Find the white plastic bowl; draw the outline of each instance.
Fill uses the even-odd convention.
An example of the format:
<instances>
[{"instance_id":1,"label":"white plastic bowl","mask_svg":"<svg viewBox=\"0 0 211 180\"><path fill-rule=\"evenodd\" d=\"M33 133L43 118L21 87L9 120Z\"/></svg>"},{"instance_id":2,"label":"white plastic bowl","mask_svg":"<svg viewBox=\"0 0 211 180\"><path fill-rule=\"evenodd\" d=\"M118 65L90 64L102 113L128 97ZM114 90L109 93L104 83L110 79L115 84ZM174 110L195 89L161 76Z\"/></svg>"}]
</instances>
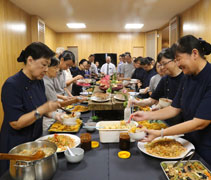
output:
<instances>
[{"instance_id":1,"label":"white plastic bowl","mask_svg":"<svg viewBox=\"0 0 211 180\"><path fill-rule=\"evenodd\" d=\"M76 123L77 115L76 116L71 118L72 117L65 117L68 115L63 115L62 117L62 121L64 125L68 125L69 126L78 124Z\"/></svg>"},{"instance_id":2,"label":"white plastic bowl","mask_svg":"<svg viewBox=\"0 0 211 180\"><path fill-rule=\"evenodd\" d=\"M73 163L77 163L81 161L84 157L84 150L81 148L71 148L71 150L75 156L70 155L69 151L67 149L64 153L66 158L68 162Z\"/></svg>"},{"instance_id":3,"label":"white plastic bowl","mask_svg":"<svg viewBox=\"0 0 211 180\"><path fill-rule=\"evenodd\" d=\"M137 132L135 133L129 132L129 136L133 139L138 141L139 140L143 139L146 135L147 134L143 131L139 131L141 132Z\"/></svg>"},{"instance_id":4,"label":"white plastic bowl","mask_svg":"<svg viewBox=\"0 0 211 180\"><path fill-rule=\"evenodd\" d=\"M92 132L96 130L96 122L88 122L86 123L85 124L85 128L88 132Z\"/></svg>"},{"instance_id":5,"label":"white plastic bowl","mask_svg":"<svg viewBox=\"0 0 211 180\"><path fill-rule=\"evenodd\" d=\"M160 97L159 102L158 104L161 105L159 106L163 108L171 105L172 101L172 100L165 98L161 98Z\"/></svg>"},{"instance_id":6,"label":"white plastic bowl","mask_svg":"<svg viewBox=\"0 0 211 180\"><path fill-rule=\"evenodd\" d=\"M79 119L81 115L81 113L79 112L74 112L76 116L76 119Z\"/></svg>"},{"instance_id":7,"label":"white plastic bowl","mask_svg":"<svg viewBox=\"0 0 211 180\"><path fill-rule=\"evenodd\" d=\"M138 79L131 79L130 83L133 84L133 83L137 83L138 81Z\"/></svg>"},{"instance_id":8,"label":"white plastic bowl","mask_svg":"<svg viewBox=\"0 0 211 180\"><path fill-rule=\"evenodd\" d=\"M140 89L139 92L141 94L145 94L146 89L145 91L145 89Z\"/></svg>"}]
</instances>

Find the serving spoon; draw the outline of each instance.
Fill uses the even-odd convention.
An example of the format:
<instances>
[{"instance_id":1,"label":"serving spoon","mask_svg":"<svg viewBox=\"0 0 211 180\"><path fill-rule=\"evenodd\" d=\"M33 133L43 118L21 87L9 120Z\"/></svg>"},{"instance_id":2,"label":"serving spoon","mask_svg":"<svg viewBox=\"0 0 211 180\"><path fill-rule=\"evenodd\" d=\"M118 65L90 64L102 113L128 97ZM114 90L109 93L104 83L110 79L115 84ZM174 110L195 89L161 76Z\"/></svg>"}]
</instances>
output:
<instances>
[{"instance_id":1,"label":"serving spoon","mask_svg":"<svg viewBox=\"0 0 211 180\"><path fill-rule=\"evenodd\" d=\"M72 156L76 156L77 155L73 153L71 149L67 146L67 149L70 155Z\"/></svg>"},{"instance_id":2,"label":"serving spoon","mask_svg":"<svg viewBox=\"0 0 211 180\"><path fill-rule=\"evenodd\" d=\"M45 157L45 153L41 150L38 150L36 153L30 156L22 155L11 154L5 153L0 153L0 159L13 160L17 160L30 161L37 160L41 159Z\"/></svg>"}]
</instances>

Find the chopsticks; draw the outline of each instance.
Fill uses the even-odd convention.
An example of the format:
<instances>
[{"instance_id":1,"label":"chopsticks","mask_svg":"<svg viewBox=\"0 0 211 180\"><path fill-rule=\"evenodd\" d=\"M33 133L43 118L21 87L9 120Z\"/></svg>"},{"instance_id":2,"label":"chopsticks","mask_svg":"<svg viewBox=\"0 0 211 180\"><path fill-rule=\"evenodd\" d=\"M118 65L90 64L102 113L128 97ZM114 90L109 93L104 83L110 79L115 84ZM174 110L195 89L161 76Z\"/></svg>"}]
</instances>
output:
<instances>
[{"instance_id":1,"label":"chopsticks","mask_svg":"<svg viewBox=\"0 0 211 180\"><path fill-rule=\"evenodd\" d=\"M68 114L71 114L72 112L68 110L67 110L64 108L61 107L59 108Z\"/></svg>"},{"instance_id":2,"label":"chopsticks","mask_svg":"<svg viewBox=\"0 0 211 180\"><path fill-rule=\"evenodd\" d=\"M127 123L130 123L133 117L133 115L130 115L129 119L128 119Z\"/></svg>"}]
</instances>

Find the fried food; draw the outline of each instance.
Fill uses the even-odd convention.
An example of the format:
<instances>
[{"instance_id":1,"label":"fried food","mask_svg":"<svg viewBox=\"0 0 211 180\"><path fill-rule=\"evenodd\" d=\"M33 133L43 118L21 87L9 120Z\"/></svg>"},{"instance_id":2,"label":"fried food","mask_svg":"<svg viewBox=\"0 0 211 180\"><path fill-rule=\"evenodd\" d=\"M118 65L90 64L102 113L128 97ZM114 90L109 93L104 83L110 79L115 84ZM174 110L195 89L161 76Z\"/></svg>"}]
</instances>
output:
<instances>
[{"instance_id":1,"label":"fried food","mask_svg":"<svg viewBox=\"0 0 211 180\"><path fill-rule=\"evenodd\" d=\"M143 107L139 106L139 110L142 111L151 111L150 107L149 106L145 106Z\"/></svg>"},{"instance_id":2,"label":"fried food","mask_svg":"<svg viewBox=\"0 0 211 180\"><path fill-rule=\"evenodd\" d=\"M151 142L146 144L145 147L147 152L151 154L156 156L169 158L181 156L180 155L187 150L182 144L174 139L164 138L156 140L155 140Z\"/></svg>"},{"instance_id":3,"label":"fried food","mask_svg":"<svg viewBox=\"0 0 211 180\"><path fill-rule=\"evenodd\" d=\"M77 107L76 105L72 111L73 112L83 112L88 111L88 107L80 105L77 105Z\"/></svg>"},{"instance_id":4,"label":"fried food","mask_svg":"<svg viewBox=\"0 0 211 180\"><path fill-rule=\"evenodd\" d=\"M134 133L138 132L143 131L144 128L140 128L135 126L133 127L129 130L130 133Z\"/></svg>"},{"instance_id":5,"label":"fried food","mask_svg":"<svg viewBox=\"0 0 211 180\"><path fill-rule=\"evenodd\" d=\"M168 127L167 126L165 123L152 122L151 124L149 121L148 121L139 121L138 124L148 129L159 130L163 128L163 129Z\"/></svg>"},{"instance_id":6,"label":"fried food","mask_svg":"<svg viewBox=\"0 0 211 180\"><path fill-rule=\"evenodd\" d=\"M65 125L60 122L58 122L58 121L53 124L48 131L53 132L78 132L79 129L82 123L83 122L79 119L77 119L76 122L78 124L74 125L70 125L72 126Z\"/></svg>"}]
</instances>

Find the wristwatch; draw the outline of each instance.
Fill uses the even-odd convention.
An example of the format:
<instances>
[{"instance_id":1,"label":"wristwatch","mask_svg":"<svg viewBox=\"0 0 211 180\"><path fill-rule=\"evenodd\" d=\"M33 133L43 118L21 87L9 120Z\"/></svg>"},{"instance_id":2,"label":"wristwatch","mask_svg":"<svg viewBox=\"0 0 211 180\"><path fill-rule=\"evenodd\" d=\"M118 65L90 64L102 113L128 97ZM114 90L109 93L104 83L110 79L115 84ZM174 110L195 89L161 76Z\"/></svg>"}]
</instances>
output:
<instances>
[{"instance_id":1,"label":"wristwatch","mask_svg":"<svg viewBox=\"0 0 211 180\"><path fill-rule=\"evenodd\" d=\"M34 115L36 119L36 120L41 118L42 117L38 110L36 108Z\"/></svg>"}]
</instances>

